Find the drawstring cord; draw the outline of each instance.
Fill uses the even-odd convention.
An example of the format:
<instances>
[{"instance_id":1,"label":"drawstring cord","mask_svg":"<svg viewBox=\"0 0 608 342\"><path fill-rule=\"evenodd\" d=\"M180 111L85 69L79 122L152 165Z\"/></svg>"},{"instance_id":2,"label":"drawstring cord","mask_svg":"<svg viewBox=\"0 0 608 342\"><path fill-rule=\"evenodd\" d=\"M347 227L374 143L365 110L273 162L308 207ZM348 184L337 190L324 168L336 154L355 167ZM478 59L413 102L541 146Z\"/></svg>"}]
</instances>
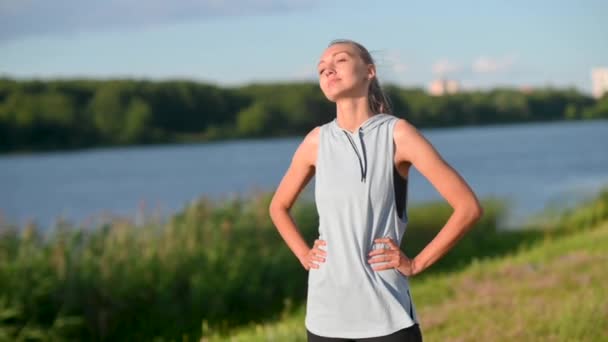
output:
<instances>
[{"instance_id":1,"label":"drawstring cord","mask_svg":"<svg viewBox=\"0 0 608 342\"><path fill-rule=\"evenodd\" d=\"M362 137L363 133L361 129L359 129L359 137L361 145L363 157L363 161L356 146L349 133L344 130L343 131L343 132L347 137L350 143L358 158L361 172L361 182L364 182L366 180L367 166L366 152Z\"/></svg>"}]
</instances>

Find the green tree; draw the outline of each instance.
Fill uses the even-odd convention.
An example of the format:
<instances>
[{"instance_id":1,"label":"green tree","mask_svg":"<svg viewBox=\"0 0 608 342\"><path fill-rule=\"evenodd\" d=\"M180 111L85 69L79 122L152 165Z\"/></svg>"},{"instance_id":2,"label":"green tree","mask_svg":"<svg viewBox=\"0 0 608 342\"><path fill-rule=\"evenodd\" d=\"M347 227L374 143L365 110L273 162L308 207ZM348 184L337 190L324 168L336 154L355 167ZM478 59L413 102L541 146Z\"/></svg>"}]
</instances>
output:
<instances>
[{"instance_id":1,"label":"green tree","mask_svg":"<svg viewBox=\"0 0 608 342\"><path fill-rule=\"evenodd\" d=\"M120 132L125 120L124 105L124 101L119 90L110 84L99 87L89 105L89 110L94 119L95 126L100 133L103 141L112 143L120 141Z\"/></svg>"},{"instance_id":2,"label":"green tree","mask_svg":"<svg viewBox=\"0 0 608 342\"><path fill-rule=\"evenodd\" d=\"M601 98L596 102L595 106L586 109L583 113L583 117L586 119L593 119L608 118L608 93Z\"/></svg>"},{"instance_id":3,"label":"green tree","mask_svg":"<svg viewBox=\"0 0 608 342\"><path fill-rule=\"evenodd\" d=\"M237 116L237 122L236 124L239 135L246 137L258 137L269 133L273 127L278 126L278 123L282 121L282 116L275 106L273 105L262 102L255 102L249 107L240 112Z\"/></svg>"},{"instance_id":4,"label":"green tree","mask_svg":"<svg viewBox=\"0 0 608 342\"><path fill-rule=\"evenodd\" d=\"M151 110L149 105L145 101L137 97L132 99L131 99L126 112L126 121L121 134L121 141L131 142L146 141L147 136L151 121Z\"/></svg>"}]
</instances>

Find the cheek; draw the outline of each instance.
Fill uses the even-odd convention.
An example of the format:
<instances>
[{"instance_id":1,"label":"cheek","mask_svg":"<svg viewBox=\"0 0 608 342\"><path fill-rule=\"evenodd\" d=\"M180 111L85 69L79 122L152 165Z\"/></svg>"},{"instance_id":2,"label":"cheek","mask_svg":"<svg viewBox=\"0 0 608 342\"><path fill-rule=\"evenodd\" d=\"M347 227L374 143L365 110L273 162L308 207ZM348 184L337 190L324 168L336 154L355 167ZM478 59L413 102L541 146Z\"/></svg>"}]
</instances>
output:
<instances>
[{"instance_id":1,"label":"cheek","mask_svg":"<svg viewBox=\"0 0 608 342\"><path fill-rule=\"evenodd\" d=\"M348 66L350 67L344 69L343 72L346 77L355 82L360 82L366 79L367 75L361 69L356 67L357 66Z\"/></svg>"},{"instance_id":2,"label":"cheek","mask_svg":"<svg viewBox=\"0 0 608 342\"><path fill-rule=\"evenodd\" d=\"M363 69L359 68L355 70L354 69L354 73L356 73L357 77L358 80L363 81L363 82L367 80L367 71Z\"/></svg>"}]
</instances>

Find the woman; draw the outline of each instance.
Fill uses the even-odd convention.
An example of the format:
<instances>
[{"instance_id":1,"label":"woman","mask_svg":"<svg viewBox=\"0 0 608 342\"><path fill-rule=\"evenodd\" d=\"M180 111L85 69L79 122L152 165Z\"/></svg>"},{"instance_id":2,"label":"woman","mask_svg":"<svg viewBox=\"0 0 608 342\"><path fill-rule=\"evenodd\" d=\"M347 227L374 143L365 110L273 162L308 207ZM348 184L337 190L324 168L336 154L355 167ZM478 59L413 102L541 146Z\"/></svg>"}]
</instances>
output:
<instances>
[{"instance_id":1,"label":"woman","mask_svg":"<svg viewBox=\"0 0 608 342\"><path fill-rule=\"evenodd\" d=\"M294 154L291 164L279 185L270 204L270 215L281 236L309 274L305 325L309 341L423 341L418 318L409 289L409 278L427 269L453 247L482 215L482 209L475 195L459 174L448 165L429 142L408 121L394 117L377 79L375 65L369 52L361 45L349 39L331 42L322 55L318 67L320 87L327 98L336 104L336 118L308 133ZM399 249L407 222L406 209L407 177L410 166L416 167L433 185L454 209L452 215L435 238L412 260ZM311 248L302 237L288 211L312 176L315 175L315 200L319 216L319 237Z\"/></svg>"}]
</instances>

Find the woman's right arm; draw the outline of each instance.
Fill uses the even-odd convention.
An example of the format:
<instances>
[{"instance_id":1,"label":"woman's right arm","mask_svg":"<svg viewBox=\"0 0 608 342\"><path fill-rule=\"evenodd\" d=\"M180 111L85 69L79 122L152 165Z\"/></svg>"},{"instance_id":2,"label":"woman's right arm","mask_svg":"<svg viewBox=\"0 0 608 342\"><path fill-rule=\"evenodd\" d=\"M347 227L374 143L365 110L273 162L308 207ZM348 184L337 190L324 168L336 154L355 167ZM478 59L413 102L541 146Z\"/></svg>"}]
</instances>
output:
<instances>
[{"instance_id":1,"label":"woman's right arm","mask_svg":"<svg viewBox=\"0 0 608 342\"><path fill-rule=\"evenodd\" d=\"M289 212L301 191L308 183L315 173L315 166L319 137L319 132L320 128L318 127L309 132L295 152L290 165L279 185L271 201L269 208L269 214L279 233L291 250L300 261L306 270L319 267L313 261L320 262L324 262L325 252L317 247L325 243L320 240L315 241L313 248L310 248L298 230L294 221Z\"/></svg>"}]
</instances>

